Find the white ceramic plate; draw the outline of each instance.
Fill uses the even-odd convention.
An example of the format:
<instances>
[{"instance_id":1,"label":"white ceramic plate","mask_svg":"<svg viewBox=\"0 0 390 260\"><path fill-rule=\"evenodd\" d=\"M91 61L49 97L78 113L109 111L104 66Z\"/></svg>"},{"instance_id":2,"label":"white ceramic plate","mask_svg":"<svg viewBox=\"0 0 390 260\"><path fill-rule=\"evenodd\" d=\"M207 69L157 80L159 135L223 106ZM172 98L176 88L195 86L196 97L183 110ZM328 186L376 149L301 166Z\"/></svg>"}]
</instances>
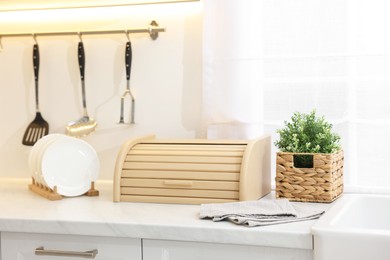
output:
<instances>
[{"instance_id":1,"label":"white ceramic plate","mask_svg":"<svg viewBox=\"0 0 390 260\"><path fill-rule=\"evenodd\" d=\"M35 181L36 181L43 184L41 179L40 166L40 162L41 160L40 155L47 146L50 143L59 138L67 137L66 135L60 134L49 134L39 139L34 145L30 151L29 158L29 166L32 177L34 177Z\"/></svg>"},{"instance_id":2,"label":"white ceramic plate","mask_svg":"<svg viewBox=\"0 0 390 260\"><path fill-rule=\"evenodd\" d=\"M54 143L60 140L64 140L71 137L69 137L63 134L52 134L50 139L46 139L48 140L42 144L37 152L36 157L36 174L38 175L37 177L40 183L47 186L45 180L42 175L42 166L41 168L42 160L43 156L47 148L53 144Z\"/></svg>"},{"instance_id":3,"label":"white ceramic plate","mask_svg":"<svg viewBox=\"0 0 390 260\"><path fill-rule=\"evenodd\" d=\"M95 149L86 142L80 139L68 137L70 138L58 140L47 147L42 157L41 163L42 175L48 187L52 189L56 186L59 194L70 197L82 195L90 189L92 181L96 181L99 173L99 161Z\"/></svg>"}]
</instances>

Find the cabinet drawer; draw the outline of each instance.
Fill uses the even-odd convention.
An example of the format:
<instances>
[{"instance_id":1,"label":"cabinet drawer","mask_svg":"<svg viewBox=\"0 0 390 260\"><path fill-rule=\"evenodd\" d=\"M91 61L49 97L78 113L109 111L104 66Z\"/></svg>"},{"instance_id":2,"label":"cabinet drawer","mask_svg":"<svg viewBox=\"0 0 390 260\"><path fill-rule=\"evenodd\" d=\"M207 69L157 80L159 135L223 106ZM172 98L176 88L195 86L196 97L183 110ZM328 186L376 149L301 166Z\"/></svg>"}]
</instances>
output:
<instances>
[{"instance_id":1,"label":"cabinet drawer","mask_svg":"<svg viewBox=\"0 0 390 260\"><path fill-rule=\"evenodd\" d=\"M143 244L143 260L259 260L263 259L282 260L288 259L293 260L313 260L313 254L312 250L292 248L264 247L260 246L254 246L210 243L194 242L156 240L144 239Z\"/></svg>"},{"instance_id":2,"label":"cabinet drawer","mask_svg":"<svg viewBox=\"0 0 390 260\"><path fill-rule=\"evenodd\" d=\"M90 258L99 260L121 260L130 259L141 260L141 239L104 237L65 235L42 234L20 233L15 233L3 232L1 235L1 254L3 260L69 260L73 259L78 260ZM35 251L42 253L44 255L37 255ZM57 254L59 256L53 256Z\"/></svg>"}]
</instances>

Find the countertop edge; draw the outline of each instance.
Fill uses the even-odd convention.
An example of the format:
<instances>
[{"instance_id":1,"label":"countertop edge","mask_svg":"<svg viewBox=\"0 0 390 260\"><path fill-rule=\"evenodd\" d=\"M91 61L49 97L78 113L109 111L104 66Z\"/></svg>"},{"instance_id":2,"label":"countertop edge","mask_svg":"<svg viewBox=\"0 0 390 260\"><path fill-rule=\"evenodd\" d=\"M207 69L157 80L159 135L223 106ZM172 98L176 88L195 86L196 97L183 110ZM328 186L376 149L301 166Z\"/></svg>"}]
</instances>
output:
<instances>
[{"instance_id":1,"label":"countertop edge","mask_svg":"<svg viewBox=\"0 0 390 260\"><path fill-rule=\"evenodd\" d=\"M184 241L229 244L313 250L313 236L311 232L311 227L317 220L252 228L236 225L229 222L213 222L209 220L199 220L199 205L150 204L142 203L112 203L112 182L108 181L97 182L97 187L102 189L101 196L94 198L65 198L60 201L49 201L29 191L27 187L29 180L12 180L0 178L0 207L6 208L12 206L9 211L0 211L0 232L15 232L48 234L116 237ZM34 210L25 209L26 205L31 206Z\"/></svg>"}]
</instances>

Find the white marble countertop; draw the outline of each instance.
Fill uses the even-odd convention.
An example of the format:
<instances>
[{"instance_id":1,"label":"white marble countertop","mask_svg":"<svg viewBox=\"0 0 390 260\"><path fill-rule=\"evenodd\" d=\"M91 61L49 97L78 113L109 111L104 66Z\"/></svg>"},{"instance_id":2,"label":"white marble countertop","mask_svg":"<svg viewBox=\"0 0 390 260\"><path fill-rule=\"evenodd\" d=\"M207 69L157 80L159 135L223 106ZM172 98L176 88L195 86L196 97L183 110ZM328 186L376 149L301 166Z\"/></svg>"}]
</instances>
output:
<instances>
[{"instance_id":1,"label":"white marble countertop","mask_svg":"<svg viewBox=\"0 0 390 260\"><path fill-rule=\"evenodd\" d=\"M114 203L112 199L112 181L99 181L95 187L101 192L98 197L82 197L67 198L57 201L50 201L28 190L29 179L0 179L0 232L23 232L61 234L106 236L172 240L222 243L307 249L313 249L311 227L316 221L308 221L261 227L250 228L233 224L229 222L214 222L210 220L199 220L200 205L152 204L154 203Z\"/></svg>"}]
</instances>

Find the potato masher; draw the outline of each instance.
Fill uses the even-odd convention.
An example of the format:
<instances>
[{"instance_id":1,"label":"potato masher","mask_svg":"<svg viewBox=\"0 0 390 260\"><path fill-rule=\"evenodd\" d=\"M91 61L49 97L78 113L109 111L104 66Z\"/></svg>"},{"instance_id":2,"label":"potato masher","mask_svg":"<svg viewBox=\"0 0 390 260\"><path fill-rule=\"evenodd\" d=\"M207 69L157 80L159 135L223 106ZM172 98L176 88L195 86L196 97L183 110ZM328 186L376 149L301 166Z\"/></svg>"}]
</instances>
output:
<instances>
[{"instance_id":1,"label":"potato masher","mask_svg":"<svg viewBox=\"0 0 390 260\"><path fill-rule=\"evenodd\" d=\"M124 105L125 99L128 95L129 96L131 100L131 108L130 123L132 124L136 123L134 122L135 108L135 99L130 89L130 80L132 61L132 48L130 40L126 42L125 55L125 59L126 79L126 89L122 96L121 96L120 117L119 123L124 125Z\"/></svg>"}]
</instances>

